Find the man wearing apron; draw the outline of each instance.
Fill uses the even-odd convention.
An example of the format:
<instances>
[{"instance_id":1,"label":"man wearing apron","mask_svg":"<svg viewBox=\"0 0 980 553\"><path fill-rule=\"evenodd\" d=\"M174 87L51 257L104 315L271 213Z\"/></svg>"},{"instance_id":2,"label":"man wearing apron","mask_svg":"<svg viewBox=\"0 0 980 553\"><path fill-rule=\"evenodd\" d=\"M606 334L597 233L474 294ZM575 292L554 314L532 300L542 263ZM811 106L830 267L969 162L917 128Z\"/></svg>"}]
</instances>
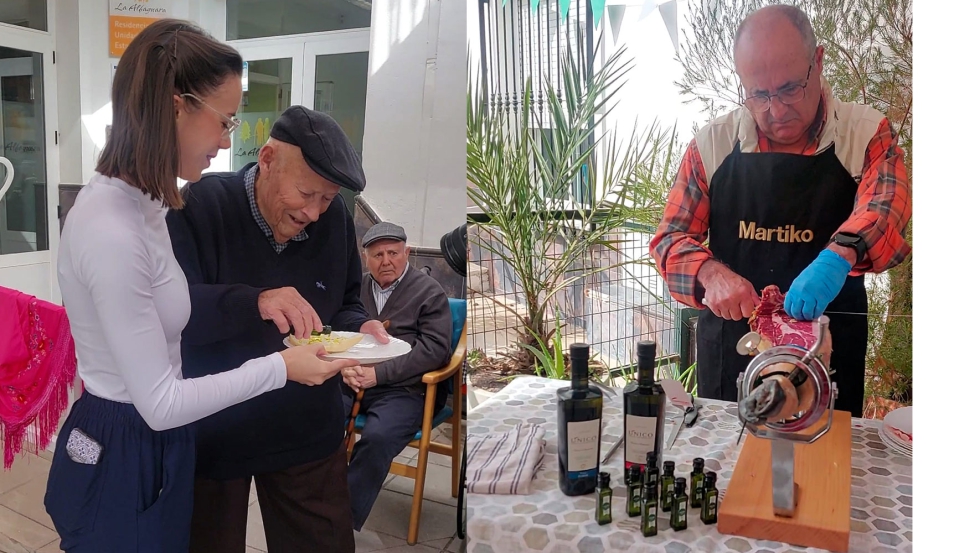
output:
<instances>
[{"instance_id":1,"label":"man wearing apron","mask_svg":"<svg viewBox=\"0 0 980 553\"><path fill-rule=\"evenodd\" d=\"M716 119L700 130L685 154L660 225L650 247L675 300L701 309L697 327L697 376L699 397L736 401L736 380L750 360L736 352L736 341L749 331L747 322L764 287L774 284L786 294L785 310L796 319L811 320L828 311L833 348L831 362L839 392L836 408L862 416L868 331L867 316L835 313L868 313L864 273L884 271L901 263L912 252L903 235L911 214L910 193L901 149L886 117L870 107L837 100L822 76L824 47L818 47L809 21L803 12L792 6L770 6L750 14L737 29L734 60L746 100L741 108Z\"/></svg>"}]
</instances>

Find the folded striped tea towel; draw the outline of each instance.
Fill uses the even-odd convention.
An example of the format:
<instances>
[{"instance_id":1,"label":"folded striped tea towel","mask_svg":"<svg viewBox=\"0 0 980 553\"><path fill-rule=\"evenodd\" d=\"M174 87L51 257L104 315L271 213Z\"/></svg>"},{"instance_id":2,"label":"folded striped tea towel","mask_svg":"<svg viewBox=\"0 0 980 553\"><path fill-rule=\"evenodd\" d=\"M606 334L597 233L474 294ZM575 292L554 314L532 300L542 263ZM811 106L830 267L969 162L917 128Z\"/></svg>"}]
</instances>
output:
<instances>
[{"instance_id":1,"label":"folded striped tea towel","mask_svg":"<svg viewBox=\"0 0 980 553\"><path fill-rule=\"evenodd\" d=\"M481 494L524 495L530 493L533 476L543 462L545 445L543 426L521 423L508 432L483 435L468 435L467 440L467 459L466 486L469 493Z\"/></svg>"}]
</instances>

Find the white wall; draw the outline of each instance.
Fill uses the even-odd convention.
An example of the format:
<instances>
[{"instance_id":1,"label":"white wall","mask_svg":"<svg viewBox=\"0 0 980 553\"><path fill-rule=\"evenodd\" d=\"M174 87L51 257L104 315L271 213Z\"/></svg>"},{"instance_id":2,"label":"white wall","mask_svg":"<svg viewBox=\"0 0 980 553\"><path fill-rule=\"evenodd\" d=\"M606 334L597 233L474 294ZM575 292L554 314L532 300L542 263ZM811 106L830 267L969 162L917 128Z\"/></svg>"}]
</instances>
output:
<instances>
[{"instance_id":1,"label":"white wall","mask_svg":"<svg viewBox=\"0 0 980 553\"><path fill-rule=\"evenodd\" d=\"M106 0L77 0L73 2L54 2L55 6L59 107L61 183L87 183L94 175L99 151L104 143L104 129L111 121L111 64L116 60L109 57L108 32L108 4ZM200 25L218 39L225 37L225 19L224 0L173 0L173 17L188 19Z\"/></svg>"},{"instance_id":2,"label":"white wall","mask_svg":"<svg viewBox=\"0 0 980 553\"><path fill-rule=\"evenodd\" d=\"M465 222L465 150L466 2L458 0L375 0L373 4L371 49L367 96L363 162L368 184L364 196L381 218L405 227L411 243L427 247L438 247L441 236Z\"/></svg>"}]
</instances>

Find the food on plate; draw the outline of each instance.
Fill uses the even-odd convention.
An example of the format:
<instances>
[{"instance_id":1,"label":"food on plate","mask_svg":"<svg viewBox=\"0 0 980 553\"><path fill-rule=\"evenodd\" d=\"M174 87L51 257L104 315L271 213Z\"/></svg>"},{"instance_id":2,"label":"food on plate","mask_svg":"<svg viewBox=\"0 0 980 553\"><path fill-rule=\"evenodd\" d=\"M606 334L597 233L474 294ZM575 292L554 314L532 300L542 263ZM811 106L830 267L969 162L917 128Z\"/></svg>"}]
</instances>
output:
<instances>
[{"instance_id":1,"label":"food on plate","mask_svg":"<svg viewBox=\"0 0 980 553\"><path fill-rule=\"evenodd\" d=\"M314 331L311 335L309 339L301 339L291 334L288 338L290 345L305 345L315 343L322 344L328 353L340 353L348 350L357 344L363 339L364 335L360 333L334 333L325 329L325 332L321 333Z\"/></svg>"}]
</instances>

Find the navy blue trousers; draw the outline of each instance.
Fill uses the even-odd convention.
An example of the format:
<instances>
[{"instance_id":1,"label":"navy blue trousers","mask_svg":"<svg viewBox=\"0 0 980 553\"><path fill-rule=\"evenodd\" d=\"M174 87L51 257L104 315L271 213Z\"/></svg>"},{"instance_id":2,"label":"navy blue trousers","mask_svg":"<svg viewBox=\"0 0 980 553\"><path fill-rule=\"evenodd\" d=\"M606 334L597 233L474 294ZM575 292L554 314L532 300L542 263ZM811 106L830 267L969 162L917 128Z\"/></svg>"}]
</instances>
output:
<instances>
[{"instance_id":1,"label":"navy blue trousers","mask_svg":"<svg viewBox=\"0 0 980 553\"><path fill-rule=\"evenodd\" d=\"M392 461L411 441L420 428L424 410L424 394L403 388L370 388L365 391L358 414L366 415L365 425L353 449L348 468L348 485L351 501L354 529L359 532L368 517L387 476ZM343 388L346 413L350 413L355 395L345 383Z\"/></svg>"},{"instance_id":2,"label":"navy blue trousers","mask_svg":"<svg viewBox=\"0 0 980 553\"><path fill-rule=\"evenodd\" d=\"M63 428L59 433L43 503L61 539L61 549L68 553L183 553L188 550L193 499L195 460L195 442L192 427L188 426L160 432L150 429L133 405L101 399L86 392L73 406ZM102 445L103 451L100 461L93 465L81 464L70 459L65 448L69 435L75 427Z\"/></svg>"}]
</instances>

